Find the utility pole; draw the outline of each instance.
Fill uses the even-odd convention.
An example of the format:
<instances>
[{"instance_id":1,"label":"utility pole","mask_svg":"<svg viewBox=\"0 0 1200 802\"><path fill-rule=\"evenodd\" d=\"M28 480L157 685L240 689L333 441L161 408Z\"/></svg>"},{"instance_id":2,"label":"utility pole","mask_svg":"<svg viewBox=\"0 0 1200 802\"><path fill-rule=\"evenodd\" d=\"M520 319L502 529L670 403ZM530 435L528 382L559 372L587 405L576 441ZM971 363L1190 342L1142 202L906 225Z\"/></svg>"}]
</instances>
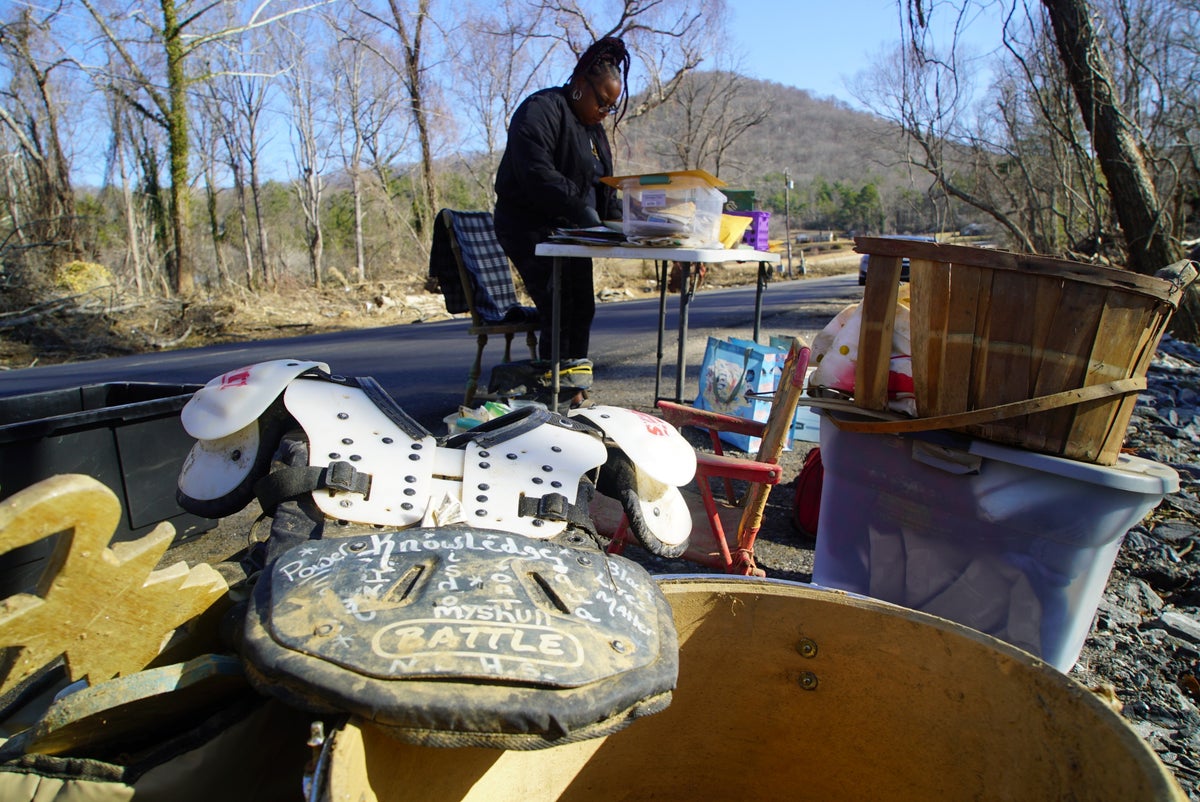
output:
<instances>
[{"instance_id":1,"label":"utility pole","mask_svg":"<svg viewBox=\"0 0 1200 802\"><path fill-rule=\"evenodd\" d=\"M793 187L793 183L789 176L789 171L785 168L785 228L786 242L787 264L787 274L788 278L793 278L792 263L792 237L790 233L790 191Z\"/></svg>"}]
</instances>

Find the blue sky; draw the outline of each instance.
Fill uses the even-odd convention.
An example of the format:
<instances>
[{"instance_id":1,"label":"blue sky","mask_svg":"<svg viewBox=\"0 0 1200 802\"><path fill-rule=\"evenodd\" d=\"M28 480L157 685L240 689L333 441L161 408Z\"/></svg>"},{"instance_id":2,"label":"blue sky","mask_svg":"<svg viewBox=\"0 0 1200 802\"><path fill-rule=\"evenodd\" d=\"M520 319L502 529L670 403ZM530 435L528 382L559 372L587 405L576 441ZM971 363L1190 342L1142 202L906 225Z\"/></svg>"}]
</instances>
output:
<instances>
[{"instance_id":1,"label":"blue sky","mask_svg":"<svg viewBox=\"0 0 1200 802\"><path fill-rule=\"evenodd\" d=\"M874 53L892 50L901 39L901 19L896 0L731 0L730 5L736 47L741 53L743 72L747 75L808 90L818 97L832 97L857 106L845 85L855 74L869 66ZM982 50L990 50L998 40L998 25L976 20L968 30L971 42Z\"/></svg>"},{"instance_id":2,"label":"blue sky","mask_svg":"<svg viewBox=\"0 0 1200 802\"><path fill-rule=\"evenodd\" d=\"M856 74L870 67L875 54L888 52L896 47L901 37L900 0L729 0L730 26L733 33L732 49L738 54L740 71L750 76L807 90L818 97L832 97L852 106L862 108L845 87ZM986 47L994 46L996 26L977 23L971 27L972 36ZM286 132L281 131L275 136L274 145L282 156L279 162L290 161ZM963 0L935 0L936 11L948 11ZM80 163L100 166L104 160L98 156ZM975 4L995 4L997 0L967 0ZM77 172L87 172L85 167L77 166ZM100 180L89 175L88 180Z\"/></svg>"}]
</instances>

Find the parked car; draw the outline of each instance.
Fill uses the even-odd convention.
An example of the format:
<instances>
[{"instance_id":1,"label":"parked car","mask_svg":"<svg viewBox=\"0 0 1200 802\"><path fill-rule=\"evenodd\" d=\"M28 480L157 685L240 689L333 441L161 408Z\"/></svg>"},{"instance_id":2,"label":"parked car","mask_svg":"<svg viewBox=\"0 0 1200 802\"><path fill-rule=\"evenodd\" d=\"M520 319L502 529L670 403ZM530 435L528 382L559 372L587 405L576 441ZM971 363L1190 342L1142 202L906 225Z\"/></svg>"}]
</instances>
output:
<instances>
[{"instance_id":1,"label":"parked car","mask_svg":"<svg viewBox=\"0 0 1200 802\"><path fill-rule=\"evenodd\" d=\"M936 237L925 235L890 235L883 238L928 242L937 242ZM860 260L858 282L860 286L865 286L867 279L869 256L868 254L863 254ZM908 257L902 258L901 275L900 281L910 281L910 265Z\"/></svg>"}]
</instances>

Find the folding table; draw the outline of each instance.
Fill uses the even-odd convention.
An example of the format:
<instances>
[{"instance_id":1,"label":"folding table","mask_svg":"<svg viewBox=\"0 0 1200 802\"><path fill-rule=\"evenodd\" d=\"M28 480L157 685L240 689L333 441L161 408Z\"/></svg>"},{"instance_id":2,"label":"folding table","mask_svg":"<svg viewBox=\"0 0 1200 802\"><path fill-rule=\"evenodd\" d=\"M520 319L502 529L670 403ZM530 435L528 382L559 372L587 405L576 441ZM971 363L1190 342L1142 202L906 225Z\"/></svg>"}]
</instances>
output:
<instances>
[{"instance_id":1,"label":"folding table","mask_svg":"<svg viewBox=\"0 0 1200 802\"><path fill-rule=\"evenodd\" d=\"M655 401L660 400L668 273L671 262L680 262L682 266L676 372L674 402L681 403L686 365L686 344L688 325L688 309L694 289L691 285L690 270L692 263L758 262L753 339L758 340L761 323L762 297L770 265L779 265L780 254L744 249L710 249L621 245L588 245L569 243L546 242L536 245L535 254L553 258L552 283L552 329L551 350L553 399L558 397L559 387L560 278L563 258L603 258L649 260L655 261L659 293L659 314L656 369Z\"/></svg>"}]
</instances>

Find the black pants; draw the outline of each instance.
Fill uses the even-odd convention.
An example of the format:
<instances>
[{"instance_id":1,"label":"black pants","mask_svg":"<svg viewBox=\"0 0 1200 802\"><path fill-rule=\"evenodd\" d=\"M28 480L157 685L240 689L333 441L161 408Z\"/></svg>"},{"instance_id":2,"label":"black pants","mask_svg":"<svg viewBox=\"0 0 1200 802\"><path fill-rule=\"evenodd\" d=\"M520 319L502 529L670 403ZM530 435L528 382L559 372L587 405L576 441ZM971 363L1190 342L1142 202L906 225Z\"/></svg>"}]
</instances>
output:
<instances>
[{"instance_id":1,"label":"black pants","mask_svg":"<svg viewBox=\"0 0 1200 802\"><path fill-rule=\"evenodd\" d=\"M569 258L562 260L560 279L560 359L579 359L588 357L591 324L596 313L591 259ZM515 263L517 269L538 311L542 324L539 346L539 357L550 360L553 315L552 276L553 258L535 256Z\"/></svg>"},{"instance_id":2,"label":"black pants","mask_svg":"<svg viewBox=\"0 0 1200 802\"><path fill-rule=\"evenodd\" d=\"M562 260L560 279L560 359L580 359L588 357L590 330L595 313L595 301L592 260L581 258L567 258ZM552 280L553 258L533 255L533 243L523 238L510 238L497 230L498 237L508 256L515 266L539 314L541 324L539 358L551 359L552 316Z\"/></svg>"}]
</instances>

